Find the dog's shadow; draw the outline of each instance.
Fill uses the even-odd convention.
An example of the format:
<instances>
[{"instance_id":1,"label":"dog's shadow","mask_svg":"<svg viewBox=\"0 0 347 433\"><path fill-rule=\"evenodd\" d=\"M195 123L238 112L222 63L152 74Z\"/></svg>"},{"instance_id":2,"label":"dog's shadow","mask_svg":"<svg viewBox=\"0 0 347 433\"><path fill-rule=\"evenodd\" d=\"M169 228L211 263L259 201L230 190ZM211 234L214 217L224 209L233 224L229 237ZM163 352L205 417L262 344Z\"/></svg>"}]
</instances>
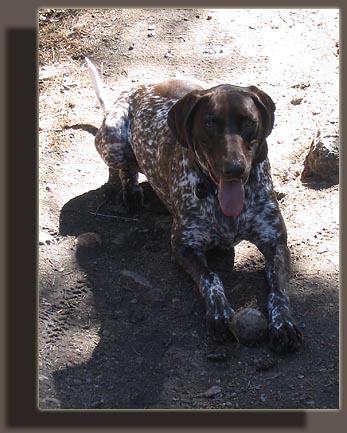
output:
<instances>
[{"instance_id":1,"label":"dog's shadow","mask_svg":"<svg viewBox=\"0 0 347 433\"><path fill-rule=\"evenodd\" d=\"M161 202L147 181L142 183L145 207L135 214L129 214L123 205L120 190L120 184L105 184L99 188L88 192L72 199L64 205L61 211L59 224L60 228L60 234L64 236L76 236L88 232L100 233L104 241L102 249L107 249L110 239L117 235L135 232L145 232L147 237L146 245L140 244L135 235L130 237L133 241L133 245L128 244L131 251L135 243L140 248L159 249L167 254L168 260L167 267L172 267L180 273L182 279L195 286L192 280L175 261L171 253L171 246L170 239L172 218L166 207ZM247 248L237 246L236 255L240 254L241 249L242 264L234 268L235 249L227 251L216 249L208 251L206 255L208 263L212 270L220 276L226 288L226 292L233 306L237 308L250 304L258 307L266 314L266 286L264 270L264 260L260 253L258 257L252 256L249 261ZM98 253L87 248L79 248L76 252L77 261L84 267L84 256L88 256ZM200 299L194 288L194 296ZM155 247L150 246L155 243Z\"/></svg>"},{"instance_id":2,"label":"dog's shadow","mask_svg":"<svg viewBox=\"0 0 347 433\"><path fill-rule=\"evenodd\" d=\"M76 246L70 254L75 254L77 266L85 276L93 301L93 316L97 318L99 340L88 362L58 370L54 375L55 385L63 408L80 408L82 394L84 408L155 408L165 395L166 371L173 353L188 353L204 341L208 348L211 344L206 332L204 305L192 280L176 263L171 256L171 217L147 182L141 185L144 189L145 207L135 214L127 214L121 202L117 188L108 184L74 198L63 206L60 216L60 233L64 236L77 236L89 232L94 232L101 236L101 245L90 248ZM262 271L242 269L232 272L233 256L216 250L208 253L208 260L211 266L221 277L232 305L236 308L255 298L263 302L265 295ZM73 279L68 281L67 298L74 289ZM84 316L84 310L72 314ZM80 326L77 322L71 326ZM179 364L173 368L182 368Z\"/></svg>"},{"instance_id":3,"label":"dog's shadow","mask_svg":"<svg viewBox=\"0 0 347 433\"><path fill-rule=\"evenodd\" d=\"M169 215L169 213L153 191L148 182L143 182L141 185L144 192L144 197L146 205L143 211L135 214L128 214L121 200L120 185L107 183L95 190L89 191L72 199L64 205L61 211L59 221L59 231L62 236L78 236L83 233L88 232L99 231L108 226L111 221L137 221L144 215L148 216L148 209L155 215Z\"/></svg>"}]
</instances>

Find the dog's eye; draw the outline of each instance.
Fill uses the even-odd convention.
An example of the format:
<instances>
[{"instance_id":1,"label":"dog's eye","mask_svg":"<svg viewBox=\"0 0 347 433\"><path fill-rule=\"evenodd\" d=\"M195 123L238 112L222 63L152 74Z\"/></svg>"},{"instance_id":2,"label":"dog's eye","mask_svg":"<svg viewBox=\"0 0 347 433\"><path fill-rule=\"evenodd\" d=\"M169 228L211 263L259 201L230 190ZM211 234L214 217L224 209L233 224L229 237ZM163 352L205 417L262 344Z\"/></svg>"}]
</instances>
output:
<instances>
[{"instance_id":1,"label":"dog's eye","mask_svg":"<svg viewBox=\"0 0 347 433\"><path fill-rule=\"evenodd\" d=\"M213 120L209 119L205 119L204 121L203 119L203 124L206 128L210 128L209 129L214 127L215 126L215 122Z\"/></svg>"},{"instance_id":2,"label":"dog's eye","mask_svg":"<svg viewBox=\"0 0 347 433\"><path fill-rule=\"evenodd\" d=\"M249 118L245 118L243 122L243 126L246 128L252 128L254 127L256 122L253 119Z\"/></svg>"}]
</instances>

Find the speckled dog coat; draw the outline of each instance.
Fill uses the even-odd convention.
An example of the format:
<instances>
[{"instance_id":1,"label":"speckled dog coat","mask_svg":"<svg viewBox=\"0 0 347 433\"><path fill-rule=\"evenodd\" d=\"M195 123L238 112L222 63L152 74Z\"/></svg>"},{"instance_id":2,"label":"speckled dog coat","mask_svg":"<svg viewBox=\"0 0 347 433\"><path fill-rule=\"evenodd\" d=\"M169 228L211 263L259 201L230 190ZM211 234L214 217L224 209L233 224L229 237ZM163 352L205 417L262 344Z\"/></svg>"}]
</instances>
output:
<instances>
[{"instance_id":1,"label":"speckled dog coat","mask_svg":"<svg viewBox=\"0 0 347 433\"><path fill-rule=\"evenodd\" d=\"M206 305L207 330L214 340L223 341L232 337L231 322L234 312L227 299L219 276L210 269L206 261L205 252L216 247L233 252L234 246L242 240L250 241L258 247L266 259L266 276L270 291L268 301L270 344L274 351L285 352L297 349L302 336L292 318L287 291L290 262L286 230L272 186L266 139L273 129L275 105L269 96L254 86L241 87L224 84L206 90L194 81L177 80L141 85L121 93L113 106L106 106L102 85L94 66L88 61L91 74L98 98L105 111L105 118L95 138L96 148L112 173L120 176L124 202L130 212L143 205L143 194L138 182L138 172L144 173L153 189L172 214L172 248L177 260L191 276L197 285Z\"/></svg>"}]
</instances>

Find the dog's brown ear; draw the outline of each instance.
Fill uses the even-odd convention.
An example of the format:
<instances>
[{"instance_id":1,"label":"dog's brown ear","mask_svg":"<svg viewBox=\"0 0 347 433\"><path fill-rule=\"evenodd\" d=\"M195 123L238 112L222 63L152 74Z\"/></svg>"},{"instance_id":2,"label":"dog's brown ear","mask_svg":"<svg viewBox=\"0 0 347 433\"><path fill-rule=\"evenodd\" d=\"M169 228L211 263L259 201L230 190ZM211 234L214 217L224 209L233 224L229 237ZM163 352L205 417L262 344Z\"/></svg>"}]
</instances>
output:
<instances>
[{"instance_id":1,"label":"dog's brown ear","mask_svg":"<svg viewBox=\"0 0 347 433\"><path fill-rule=\"evenodd\" d=\"M202 96L201 91L197 90L194 90L183 97L177 101L169 111L167 120L169 127L177 141L185 147L191 147L192 138L191 136L192 118L193 112Z\"/></svg>"},{"instance_id":2,"label":"dog's brown ear","mask_svg":"<svg viewBox=\"0 0 347 433\"><path fill-rule=\"evenodd\" d=\"M256 87L257 86L250 86L249 90L254 101L260 111L262 120L262 126L259 139L259 145L258 152L255 158L255 162L261 162L265 160L267 156L268 150L266 139L270 134L273 128L274 124L276 106L270 96Z\"/></svg>"}]
</instances>

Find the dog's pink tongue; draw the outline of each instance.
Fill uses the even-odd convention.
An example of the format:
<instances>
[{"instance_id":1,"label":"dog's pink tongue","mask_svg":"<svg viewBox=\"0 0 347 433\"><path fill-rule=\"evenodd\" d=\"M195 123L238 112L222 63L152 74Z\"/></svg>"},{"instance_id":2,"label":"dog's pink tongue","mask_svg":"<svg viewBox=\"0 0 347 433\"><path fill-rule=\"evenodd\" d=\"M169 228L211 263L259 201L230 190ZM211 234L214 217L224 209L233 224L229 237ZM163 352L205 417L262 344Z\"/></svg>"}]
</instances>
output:
<instances>
[{"instance_id":1,"label":"dog's pink tongue","mask_svg":"<svg viewBox=\"0 0 347 433\"><path fill-rule=\"evenodd\" d=\"M220 205L223 213L227 216L238 216L242 211L244 204L244 189L243 184L241 180L237 180L227 181L220 180L219 185L219 189L218 196Z\"/></svg>"}]
</instances>

